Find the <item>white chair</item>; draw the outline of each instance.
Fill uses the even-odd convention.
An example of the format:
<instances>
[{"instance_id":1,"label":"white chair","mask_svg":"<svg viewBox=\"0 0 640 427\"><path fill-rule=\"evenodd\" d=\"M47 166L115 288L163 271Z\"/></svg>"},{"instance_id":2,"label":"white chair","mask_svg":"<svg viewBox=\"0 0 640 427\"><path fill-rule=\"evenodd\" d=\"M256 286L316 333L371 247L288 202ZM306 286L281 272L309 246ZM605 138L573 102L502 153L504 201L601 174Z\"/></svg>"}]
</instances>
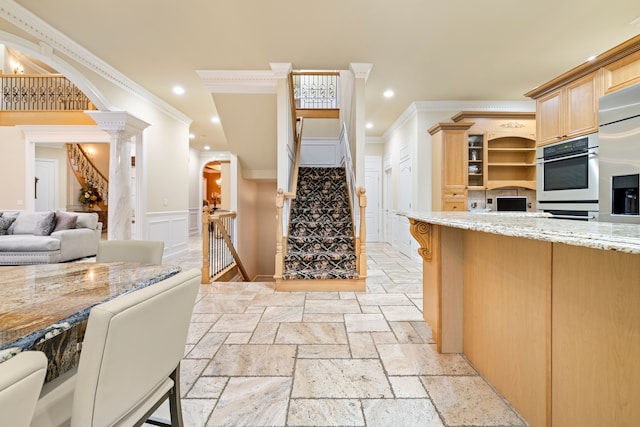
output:
<instances>
[{"instance_id":1,"label":"white chair","mask_svg":"<svg viewBox=\"0 0 640 427\"><path fill-rule=\"evenodd\" d=\"M0 426L26 427L30 425L36 404L43 385L47 369L47 358L43 352L37 351L25 351L0 364Z\"/></svg>"},{"instance_id":2,"label":"white chair","mask_svg":"<svg viewBox=\"0 0 640 427\"><path fill-rule=\"evenodd\" d=\"M142 425L168 397L171 411L171 424L161 423L156 425L182 426L179 384L179 365L183 356L192 312L201 279L199 270L191 269L150 286L121 296L95 307L91 310L80 357L77 374L59 384L40 398L32 427L69 425L75 427L119 426L126 427Z\"/></svg>"},{"instance_id":3,"label":"white chair","mask_svg":"<svg viewBox=\"0 0 640 427\"><path fill-rule=\"evenodd\" d=\"M132 240L101 240L98 244L96 262L137 262L149 264L161 264L164 250L164 241Z\"/></svg>"}]
</instances>

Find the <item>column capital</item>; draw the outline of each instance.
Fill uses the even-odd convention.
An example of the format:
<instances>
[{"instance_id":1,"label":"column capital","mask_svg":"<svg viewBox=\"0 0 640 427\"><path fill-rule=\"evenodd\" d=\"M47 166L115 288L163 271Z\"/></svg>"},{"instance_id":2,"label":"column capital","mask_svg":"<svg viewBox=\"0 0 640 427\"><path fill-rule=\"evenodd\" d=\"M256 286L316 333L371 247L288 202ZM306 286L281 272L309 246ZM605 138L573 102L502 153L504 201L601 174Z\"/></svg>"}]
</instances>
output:
<instances>
[{"instance_id":1,"label":"column capital","mask_svg":"<svg viewBox=\"0 0 640 427\"><path fill-rule=\"evenodd\" d=\"M141 134L143 130L147 128L149 124L125 111L101 111L92 110L84 112L94 120L100 129L110 134L124 133L128 137L138 134Z\"/></svg>"},{"instance_id":2,"label":"column capital","mask_svg":"<svg viewBox=\"0 0 640 427\"><path fill-rule=\"evenodd\" d=\"M371 70L374 64L368 63L350 63L349 69L354 73L356 78L362 78L367 80Z\"/></svg>"},{"instance_id":3,"label":"column capital","mask_svg":"<svg viewBox=\"0 0 640 427\"><path fill-rule=\"evenodd\" d=\"M275 78L278 79L286 79L293 68L291 63L271 63L269 64Z\"/></svg>"}]
</instances>

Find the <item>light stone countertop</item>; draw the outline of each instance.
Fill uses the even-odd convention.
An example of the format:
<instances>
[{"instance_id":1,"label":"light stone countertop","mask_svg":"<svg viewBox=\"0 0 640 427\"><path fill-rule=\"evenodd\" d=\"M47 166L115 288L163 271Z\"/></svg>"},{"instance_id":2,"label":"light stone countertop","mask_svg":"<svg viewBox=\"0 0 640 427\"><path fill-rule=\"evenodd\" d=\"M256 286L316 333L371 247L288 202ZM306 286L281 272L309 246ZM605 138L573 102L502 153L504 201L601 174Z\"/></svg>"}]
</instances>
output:
<instances>
[{"instance_id":1,"label":"light stone countertop","mask_svg":"<svg viewBox=\"0 0 640 427\"><path fill-rule=\"evenodd\" d=\"M81 262L75 263L42 264L19 266L0 266L0 348L0 363L19 352L31 349L37 344L53 337L87 320L91 307L126 293L151 285L174 275L181 271L180 266L142 264L138 263L106 263Z\"/></svg>"},{"instance_id":2,"label":"light stone countertop","mask_svg":"<svg viewBox=\"0 0 640 427\"><path fill-rule=\"evenodd\" d=\"M427 223L468 230L479 231L490 233L585 247L603 250L610 250L633 254L640 254L640 225L591 221L579 221L550 218L548 214L541 213L489 212L398 212L396 214Z\"/></svg>"}]
</instances>

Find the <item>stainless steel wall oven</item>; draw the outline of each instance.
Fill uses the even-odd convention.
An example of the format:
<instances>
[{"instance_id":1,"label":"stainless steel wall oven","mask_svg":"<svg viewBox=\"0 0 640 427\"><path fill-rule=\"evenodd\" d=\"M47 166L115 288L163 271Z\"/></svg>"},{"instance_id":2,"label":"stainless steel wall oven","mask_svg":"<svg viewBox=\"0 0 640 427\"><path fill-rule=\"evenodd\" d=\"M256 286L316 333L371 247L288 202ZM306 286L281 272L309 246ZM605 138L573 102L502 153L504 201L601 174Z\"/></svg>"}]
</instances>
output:
<instances>
[{"instance_id":1,"label":"stainless steel wall oven","mask_svg":"<svg viewBox=\"0 0 640 427\"><path fill-rule=\"evenodd\" d=\"M536 171L537 209L562 217L574 219L596 219L598 212L599 185L598 140L598 133L588 135L557 143L539 147L536 153Z\"/></svg>"}]
</instances>

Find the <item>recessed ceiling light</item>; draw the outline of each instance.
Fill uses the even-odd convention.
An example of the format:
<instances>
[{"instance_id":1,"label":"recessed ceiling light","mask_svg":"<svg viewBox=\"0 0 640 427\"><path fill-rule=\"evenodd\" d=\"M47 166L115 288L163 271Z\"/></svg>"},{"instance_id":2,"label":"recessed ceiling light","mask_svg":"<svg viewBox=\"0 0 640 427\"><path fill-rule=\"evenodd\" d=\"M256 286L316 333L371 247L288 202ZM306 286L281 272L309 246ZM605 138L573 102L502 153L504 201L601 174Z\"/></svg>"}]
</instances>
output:
<instances>
[{"instance_id":1,"label":"recessed ceiling light","mask_svg":"<svg viewBox=\"0 0 640 427\"><path fill-rule=\"evenodd\" d=\"M181 95L185 93L185 91L183 87L179 86L174 86L173 89L173 93L179 95Z\"/></svg>"},{"instance_id":2,"label":"recessed ceiling light","mask_svg":"<svg viewBox=\"0 0 640 427\"><path fill-rule=\"evenodd\" d=\"M368 129L369 129L373 128L373 124L369 122L370 123L366 123L365 127Z\"/></svg>"},{"instance_id":3,"label":"recessed ceiling light","mask_svg":"<svg viewBox=\"0 0 640 427\"><path fill-rule=\"evenodd\" d=\"M220 123L220 118L217 116L215 116L211 118L211 121L214 123Z\"/></svg>"},{"instance_id":4,"label":"recessed ceiling light","mask_svg":"<svg viewBox=\"0 0 640 427\"><path fill-rule=\"evenodd\" d=\"M386 90L383 94L384 97L386 98L390 98L394 96L394 92L391 90Z\"/></svg>"},{"instance_id":5,"label":"recessed ceiling light","mask_svg":"<svg viewBox=\"0 0 640 427\"><path fill-rule=\"evenodd\" d=\"M596 55L592 55L594 56L589 56L591 57L587 58L587 62L593 61L596 57Z\"/></svg>"},{"instance_id":6,"label":"recessed ceiling light","mask_svg":"<svg viewBox=\"0 0 640 427\"><path fill-rule=\"evenodd\" d=\"M206 150L210 150L210 146L207 145L203 147L205 151Z\"/></svg>"},{"instance_id":7,"label":"recessed ceiling light","mask_svg":"<svg viewBox=\"0 0 640 427\"><path fill-rule=\"evenodd\" d=\"M189 139L195 139L195 135L192 133L189 134Z\"/></svg>"}]
</instances>

